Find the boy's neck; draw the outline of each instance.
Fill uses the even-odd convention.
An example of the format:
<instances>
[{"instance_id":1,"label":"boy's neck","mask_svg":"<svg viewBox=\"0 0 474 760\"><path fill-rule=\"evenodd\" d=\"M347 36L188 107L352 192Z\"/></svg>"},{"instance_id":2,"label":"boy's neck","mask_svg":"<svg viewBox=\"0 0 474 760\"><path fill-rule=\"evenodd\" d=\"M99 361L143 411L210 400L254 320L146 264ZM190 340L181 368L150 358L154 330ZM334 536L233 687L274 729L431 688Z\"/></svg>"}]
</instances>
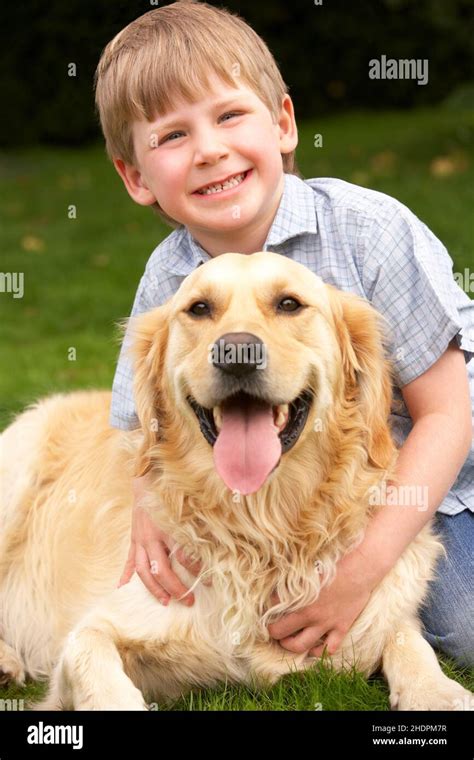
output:
<instances>
[{"instance_id":1,"label":"boy's neck","mask_svg":"<svg viewBox=\"0 0 474 760\"><path fill-rule=\"evenodd\" d=\"M266 240L282 198L284 183L284 178L282 174L282 179L267 212L254 221L254 223L243 228L226 232L197 228L188 228L192 236L211 257L215 257L224 253L231 252L246 254L251 254L263 250Z\"/></svg>"},{"instance_id":2,"label":"boy's neck","mask_svg":"<svg viewBox=\"0 0 474 760\"><path fill-rule=\"evenodd\" d=\"M208 234L207 231L203 234L200 232L194 233L191 229L190 231L193 237L210 257L215 257L224 253L231 252L246 254L251 254L260 251L262 251L271 225L271 223L258 234L252 234L247 231L241 236L235 233L227 236L217 233L215 237Z\"/></svg>"}]
</instances>

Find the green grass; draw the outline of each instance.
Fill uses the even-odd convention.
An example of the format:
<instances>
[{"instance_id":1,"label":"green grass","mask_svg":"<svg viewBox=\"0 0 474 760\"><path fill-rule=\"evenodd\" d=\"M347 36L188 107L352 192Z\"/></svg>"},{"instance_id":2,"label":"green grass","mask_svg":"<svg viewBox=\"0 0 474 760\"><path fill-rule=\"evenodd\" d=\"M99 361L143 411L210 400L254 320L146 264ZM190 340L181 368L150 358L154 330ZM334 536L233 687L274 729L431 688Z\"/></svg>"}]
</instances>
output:
<instances>
[{"instance_id":1,"label":"green grass","mask_svg":"<svg viewBox=\"0 0 474 760\"><path fill-rule=\"evenodd\" d=\"M313 669L303 674L293 673L286 676L268 690L254 690L246 687L223 684L219 688L203 690L196 689L172 703L166 705L149 702L150 710L197 711L344 711L390 711L386 682L380 674L376 674L367 680L354 669L345 673L336 672L326 660L320 660ZM29 709L30 705L42 698L46 691L46 683L29 682L22 688L12 685L0 690L0 699L23 700L23 709ZM444 674L462 683L466 687L474 691L474 673L456 666L454 662L442 656L440 660Z\"/></svg>"},{"instance_id":2,"label":"green grass","mask_svg":"<svg viewBox=\"0 0 474 760\"><path fill-rule=\"evenodd\" d=\"M37 148L0 154L0 196L2 272L24 272L25 292L23 299L14 299L10 293L0 293L0 316L3 371L0 375L0 430L7 425L14 414L42 395L76 388L111 387L118 351L114 322L129 314L137 286L151 251L170 231L152 212L131 202L100 145L81 150ZM438 107L405 112L357 113L299 123L298 163L304 177L334 176L390 194L409 206L447 246L458 272L472 264L474 188L474 115L468 111L451 111ZM387 689L378 676L367 682L358 675L346 676L324 671L288 676L269 692L254 693L244 688L228 688L194 693L175 704L173 709L313 710L318 702L323 709L388 710ZM24 688L0 689L0 698L38 699L45 685L29 684ZM474 689L474 676L442 658L444 670L469 688ZM314 134L323 134L323 148L314 148ZM77 220L68 220L68 205L77 207ZM76 348L76 361L68 361L69 348Z\"/></svg>"}]
</instances>

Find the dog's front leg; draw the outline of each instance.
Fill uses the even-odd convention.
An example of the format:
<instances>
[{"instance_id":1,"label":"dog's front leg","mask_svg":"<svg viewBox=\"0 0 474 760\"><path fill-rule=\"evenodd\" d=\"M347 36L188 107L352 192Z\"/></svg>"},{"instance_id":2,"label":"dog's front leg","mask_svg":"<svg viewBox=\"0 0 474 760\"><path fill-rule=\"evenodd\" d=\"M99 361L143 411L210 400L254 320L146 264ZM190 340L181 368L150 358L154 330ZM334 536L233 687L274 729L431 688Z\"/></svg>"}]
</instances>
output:
<instances>
[{"instance_id":1,"label":"dog's front leg","mask_svg":"<svg viewBox=\"0 0 474 760\"><path fill-rule=\"evenodd\" d=\"M142 694L125 673L122 661L111 634L104 629L87 626L76 630L68 635L58 664L53 673L47 697L34 708L39 710L146 710L147 706Z\"/></svg>"}]
</instances>

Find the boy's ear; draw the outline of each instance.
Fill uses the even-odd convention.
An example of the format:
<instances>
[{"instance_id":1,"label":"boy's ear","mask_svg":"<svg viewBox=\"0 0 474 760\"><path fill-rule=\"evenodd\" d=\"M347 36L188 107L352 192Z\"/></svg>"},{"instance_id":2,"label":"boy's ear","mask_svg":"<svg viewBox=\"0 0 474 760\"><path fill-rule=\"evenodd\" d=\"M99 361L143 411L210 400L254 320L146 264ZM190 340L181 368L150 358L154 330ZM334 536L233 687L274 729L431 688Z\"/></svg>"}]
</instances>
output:
<instances>
[{"instance_id":1,"label":"boy's ear","mask_svg":"<svg viewBox=\"0 0 474 760\"><path fill-rule=\"evenodd\" d=\"M148 189L141 173L138 169L131 165L126 163L121 159L113 159L114 166L122 179L127 190L131 198L137 203L145 206L154 204L156 200L152 192Z\"/></svg>"},{"instance_id":2,"label":"boy's ear","mask_svg":"<svg viewBox=\"0 0 474 760\"><path fill-rule=\"evenodd\" d=\"M278 123L280 133L279 137L280 141L280 153L290 153L296 149L298 142L298 135L292 100L289 95L285 95L282 101L282 105Z\"/></svg>"}]
</instances>

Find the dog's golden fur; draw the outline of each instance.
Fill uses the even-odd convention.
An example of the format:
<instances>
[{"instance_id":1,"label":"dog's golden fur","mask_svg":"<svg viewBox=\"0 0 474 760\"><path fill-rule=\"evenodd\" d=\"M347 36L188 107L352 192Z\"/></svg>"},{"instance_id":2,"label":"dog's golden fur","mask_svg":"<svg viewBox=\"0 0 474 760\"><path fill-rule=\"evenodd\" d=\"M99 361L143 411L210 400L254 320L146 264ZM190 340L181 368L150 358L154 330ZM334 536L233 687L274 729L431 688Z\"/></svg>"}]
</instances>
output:
<instances>
[{"instance_id":1,"label":"dog's golden fur","mask_svg":"<svg viewBox=\"0 0 474 760\"><path fill-rule=\"evenodd\" d=\"M360 541L368 520L378 506L371 506L371 493L387 479L393 480L397 454L388 426L391 398L391 369L384 355L381 320L366 301L328 286L303 267L279 255L267 252L252 255L226 254L195 270L168 303L134 320L135 396L142 430L126 433L108 427L110 393L95 391L52 396L21 414L0 438L2 478L0 513L0 670L6 678L51 677L50 691L42 706L48 709L146 709L146 699L172 699L194 685L213 685L223 681L269 684L291 669L310 667L312 659L288 652L271 640L266 626L280 614L308 605L334 576L336 562ZM213 407L218 386L215 369L208 360L208 347L224 333L239 331L257 334L267 346L266 393L278 403L295 398L308 386L315 398L301 437L255 494L231 493L215 471L212 448L201 433L197 419L186 398L190 393L203 407ZM455 709L465 703L466 690L442 674L432 649L421 635L417 615L441 547L427 525L372 594L332 661L338 669L354 663L367 675L382 665L389 682L392 705L404 709ZM116 588L129 546L133 476L149 471L149 510L160 527L201 562L212 583L206 586L173 560L173 569L187 585L194 584L195 603L190 609L177 601L161 607L136 576L125 586ZM305 305L297 314L280 314L274 300L291 294ZM188 314L191 303L212 301L212 318L196 319Z\"/></svg>"}]
</instances>

